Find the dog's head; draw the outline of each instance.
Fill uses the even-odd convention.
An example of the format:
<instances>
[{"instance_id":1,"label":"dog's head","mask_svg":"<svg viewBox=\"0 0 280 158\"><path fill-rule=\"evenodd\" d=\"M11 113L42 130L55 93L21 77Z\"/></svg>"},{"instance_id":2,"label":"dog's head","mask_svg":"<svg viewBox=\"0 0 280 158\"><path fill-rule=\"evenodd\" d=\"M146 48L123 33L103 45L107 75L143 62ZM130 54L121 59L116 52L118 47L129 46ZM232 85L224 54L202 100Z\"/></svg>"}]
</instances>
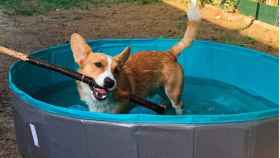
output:
<instances>
[{"instance_id":1,"label":"dog's head","mask_svg":"<svg viewBox=\"0 0 280 158\"><path fill-rule=\"evenodd\" d=\"M108 92L114 90L117 84L114 74L124 65L130 54L130 49L128 48L124 49L121 53L113 57L102 53L97 52L93 52L89 45L87 44L85 40L80 34L74 33L71 37L71 47L73 54L75 62L79 65L79 71L83 74L93 78L96 82L101 88L94 87L90 87L93 97L97 100L103 100L107 98Z\"/></svg>"}]
</instances>

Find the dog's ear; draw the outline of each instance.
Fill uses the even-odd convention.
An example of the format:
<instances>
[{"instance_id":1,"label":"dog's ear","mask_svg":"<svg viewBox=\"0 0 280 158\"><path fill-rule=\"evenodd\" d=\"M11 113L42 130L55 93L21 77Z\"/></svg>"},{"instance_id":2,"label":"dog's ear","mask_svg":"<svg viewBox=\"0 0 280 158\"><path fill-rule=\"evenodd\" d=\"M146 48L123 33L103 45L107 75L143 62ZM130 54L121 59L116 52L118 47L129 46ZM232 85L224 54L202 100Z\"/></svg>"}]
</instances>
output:
<instances>
[{"instance_id":1,"label":"dog's ear","mask_svg":"<svg viewBox=\"0 0 280 158\"><path fill-rule=\"evenodd\" d=\"M120 66L124 65L125 63L128 59L129 58L131 49L128 47L126 47L122 52L117 55L113 57L113 61L114 59L119 65Z\"/></svg>"},{"instance_id":2,"label":"dog's ear","mask_svg":"<svg viewBox=\"0 0 280 158\"><path fill-rule=\"evenodd\" d=\"M71 47L73 54L75 62L79 64L80 65L92 51L90 47L86 42L86 41L81 35L77 33L73 33L71 36Z\"/></svg>"}]
</instances>

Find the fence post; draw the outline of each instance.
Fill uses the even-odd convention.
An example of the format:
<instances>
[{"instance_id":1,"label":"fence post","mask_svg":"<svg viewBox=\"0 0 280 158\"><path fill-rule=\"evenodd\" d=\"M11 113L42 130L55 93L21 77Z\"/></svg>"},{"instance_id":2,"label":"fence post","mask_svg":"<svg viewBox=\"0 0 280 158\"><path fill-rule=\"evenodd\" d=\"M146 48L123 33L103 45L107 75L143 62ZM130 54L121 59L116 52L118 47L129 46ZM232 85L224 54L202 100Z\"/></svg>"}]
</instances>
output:
<instances>
[{"instance_id":1,"label":"fence post","mask_svg":"<svg viewBox=\"0 0 280 158\"><path fill-rule=\"evenodd\" d=\"M260 4L260 0L258 0L256 8L255 19L256 20L258 20L259 14Z\"/></svg>"},{"instance_id":2,"label":"fence post","mask_svg":"<svg viewBox=\"0 0 280 158\"><path fill-rule=\"evenodd\" d=\"M275 26L278 26L279 24L279 0L278 0L277 5L278 5L278 9L276 9L276 15Z\"/></svg>"}]
</instances>

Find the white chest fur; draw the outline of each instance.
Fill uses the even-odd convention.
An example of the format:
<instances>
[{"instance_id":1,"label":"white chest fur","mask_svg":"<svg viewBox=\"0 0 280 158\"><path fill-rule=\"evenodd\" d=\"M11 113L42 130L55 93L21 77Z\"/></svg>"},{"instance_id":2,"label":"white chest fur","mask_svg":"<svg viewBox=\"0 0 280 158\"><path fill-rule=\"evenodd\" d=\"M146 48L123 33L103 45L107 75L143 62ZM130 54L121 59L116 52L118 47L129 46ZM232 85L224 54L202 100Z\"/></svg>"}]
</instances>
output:
<instances>
[{"instance_id":1,"label":"white chest fur","mask_svg":"<svg viewBox=\"0 0 280 158\"><path fill-rule=\"evenodd\" d=\"M82 101L83 101L88 105L89 111L97 112L101 112L112 113L115 107L115 105L112 99L111 100L109 96L106 100L100 101L96 100L96 99L92 94L92 92L89 86L86 84L78 81L77 83L78 89L79 94Z\"/></svg>"}]
</instances>

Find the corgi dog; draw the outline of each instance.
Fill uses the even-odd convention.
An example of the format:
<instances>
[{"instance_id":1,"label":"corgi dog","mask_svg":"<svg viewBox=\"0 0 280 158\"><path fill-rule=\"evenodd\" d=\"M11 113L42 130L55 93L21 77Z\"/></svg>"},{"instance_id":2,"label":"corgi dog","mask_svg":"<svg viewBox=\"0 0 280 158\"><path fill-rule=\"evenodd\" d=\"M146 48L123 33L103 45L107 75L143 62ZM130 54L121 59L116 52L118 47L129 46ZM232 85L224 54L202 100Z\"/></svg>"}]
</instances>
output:
<instances>
[{"instance_id":1,"label":"corgi dog","mask_svg":"<svg viewBox=\"0 0 280 158\"><path fill-rule=\"evenodd\" d=\"M94 52L82 36L76 33L72 34L70 43L75 62L79 65L79 72L85 75L92 77L100 87L91 87L84 83L78 81L77 85L79 94L81 98L89 107L90 111L114 113L127 113L132 107L129 100L129 95L132 94L144 98L148 96L153 95L159 90L163 90L167 98L175 110L176 114L183 114L183 104L180 98L181 96L183 86L184 76L182 68L176 61L177 56L182 52L182 50L190 45L196 34L200 18L198 8L193 4L187 13L188 19L186 31L182 39L170 49L165 52L149 51L138 52L134 55L130 55L130 49L127 48L117 55L113 57L99 52ZM107 97L110 91L113 97Z\"/></svg>"}]
</instances>

